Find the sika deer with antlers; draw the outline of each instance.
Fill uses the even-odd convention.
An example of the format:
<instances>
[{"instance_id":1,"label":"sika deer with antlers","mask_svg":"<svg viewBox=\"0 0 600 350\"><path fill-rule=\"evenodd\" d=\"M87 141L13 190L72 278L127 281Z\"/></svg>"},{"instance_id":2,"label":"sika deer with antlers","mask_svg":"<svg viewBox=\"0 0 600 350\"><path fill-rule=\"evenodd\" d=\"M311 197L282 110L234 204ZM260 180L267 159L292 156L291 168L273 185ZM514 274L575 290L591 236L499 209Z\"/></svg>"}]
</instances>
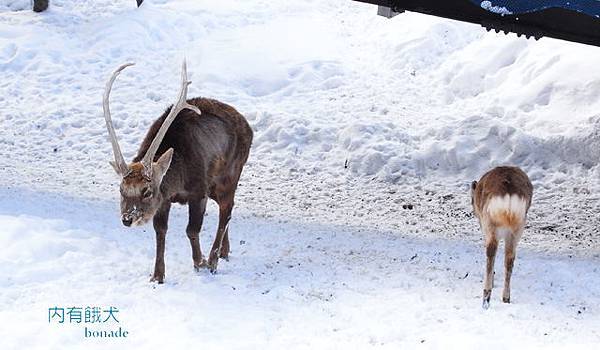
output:
<instances>
[{"instance_id":1,"label":"sika deer with antlers","mask_svg":"<svg viewBox=\"0 0 600 350\"><path fill-rule=\"evenodd\" d=\"M229 250L228 225L234 203L234 196L241 173L249 154L253 133L245 118L232 107L218 101L204 98L187 99L188 80L185 59L181 75L181 88L177 103L170 107L153 123L132 163L127 164L122 155L111 119L109 107L109 97L113 83L121 71L133 63L128 63L121 66L113 73L106 85L103 101L104 115L114 154L115 161L110 163L122 179L120 187L121 199L121 219L125 226L144 224L152 218L156 236L156 259L152 281L163 283L165 273L164 252L169 212L172 203L189 204L189 219L186 231L191 245L194 268L208 267L212 273L216 272L219 258L228 258ZM201 252L199 237L208 198L214 199L219 207L219 223L215 239L207 263Z\"/></svg>"},{"instance_id":2,"label":"sika deer with antlers","mask_svg":"<svg viewBox=\"0 0 600 350\"><path fill-rule=\"evenodd\" d=\"M483 293L483 306L486 310L489 306L493 284L494 274L494 263L499 239L505 239L505 281L502 299L505 303L510 303L510 282L516 254L516 246L522 235L526 221L526 217L532 201L533 187L527 175L520 168L503 166L495 168L483 175L479 182L475 181L471 185L472 201L475 215L478 219L485 236L485 243L487 259Z\"/></svg>"}]
</instances>

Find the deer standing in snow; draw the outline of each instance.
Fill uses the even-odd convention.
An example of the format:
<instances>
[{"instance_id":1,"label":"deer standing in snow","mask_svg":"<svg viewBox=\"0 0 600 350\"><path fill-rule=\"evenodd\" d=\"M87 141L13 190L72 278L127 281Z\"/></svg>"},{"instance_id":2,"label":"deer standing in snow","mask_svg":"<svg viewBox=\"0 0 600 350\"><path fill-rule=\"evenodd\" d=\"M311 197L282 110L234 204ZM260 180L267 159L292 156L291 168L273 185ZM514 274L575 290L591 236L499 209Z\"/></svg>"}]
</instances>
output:
<instances>
[{"instance_id":1,"label":"deer standing in snow","mask_svg":"<svg viewBox=\"0 0 600 350\"><path fill-rule=\"evenodd\" d=\"M522 235L526 221L526 217L532 201L533 187L527 175L520 168L503 166L495 168L483 175L479 182L474 181L471 187L472 203L475 215L479 220L481 228L484 232L487 261L484 280L483 299L483 306L486 310L489 306L494 276L494 263L499 239L505 239L505 281L502 299L504 303L510 303L510 282L516 254L516 247Z\"/></svg>"},{"instance_id":2,"label":"deer standing in snow","mask_svg":"<svg viewBox=\"0 0 600 350\"><path fill-rule=\"evenodd\" d=\"M121 71L133 63L123 64L113 73L106 85L103 101L104 115L115 159L111 164L122 180L120 185L121 201L121 218L124 226L141 225L152 219L156 235L156 259L152 281L163 283L165 271L164 256L168 219L171 203L189 204L189 219L186 231L191 245L194 268L208 267L212 273L216 272L219 258L228 258L229 252L228 224L231 216L238 181L249 154L253 133L245 118L232 107L218 101L204 98L187 99L188 80L185 59L181 75L181 88L177 103L170 107L152 124L136 156L130 164L126 163L121 152L112 123L109 105L109 97L113 83ZM219 223L215 239L207 262L201 253L199 237L208 198L215 200L219 207Z\"/></svg>"}]
</instances>

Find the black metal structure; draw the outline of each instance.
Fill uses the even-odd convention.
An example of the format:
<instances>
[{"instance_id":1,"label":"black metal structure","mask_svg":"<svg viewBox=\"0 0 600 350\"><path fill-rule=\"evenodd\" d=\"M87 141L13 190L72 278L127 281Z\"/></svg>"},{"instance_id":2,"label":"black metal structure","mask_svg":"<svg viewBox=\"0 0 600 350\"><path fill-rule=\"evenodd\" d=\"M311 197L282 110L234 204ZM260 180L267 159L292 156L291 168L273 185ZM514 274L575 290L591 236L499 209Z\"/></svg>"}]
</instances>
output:
<instances>
[{"instance_id":1,"label":"black metal structure","mask_svg":"<svg viewBox=\"0 0 600 350\"><path fill-rule=\"evenodd\" d=\"M33 11L36 12L41 12L46 11L49 5L49 0L34 0L33 3Z\"/></svg>"},{"instance_id":2,"label":"black metal structure","mask_svg":"<svg viewBox=\"0 0 600 350\"><path fill-rule=\"evenodd\" d=\"M559 6L540 6L538 10L511 12L509 8L494 6L498 1L446 0L353 0L361 2L379 5L379 14L390 18L399 12L410 11L472 23L479 24L489 30L502 31L506 33L510 32L538 39L545 36L589 45L600 46L600 2L593 0L578 0L584 4L579 7L568 8ZM565 6L573 6L570 2L564 1ZM580 10L583 5L588 12ZM572 3L577 3L577 0L573 0ZM548 1L550 5L554 1Z\"/></svg>"},{"instance_id":3,"label":"black metal structure","mask_svg":"<svg viewBox=\"0 0 600 350\"><path fill-rule=\"evenodd\" d=\"M42 12L48 9L49 4L49 0L33 0L33 11L36 12ZM144 0L136 0L137 6L138 7L140 7Z\"/></svg>"}]
</instances>

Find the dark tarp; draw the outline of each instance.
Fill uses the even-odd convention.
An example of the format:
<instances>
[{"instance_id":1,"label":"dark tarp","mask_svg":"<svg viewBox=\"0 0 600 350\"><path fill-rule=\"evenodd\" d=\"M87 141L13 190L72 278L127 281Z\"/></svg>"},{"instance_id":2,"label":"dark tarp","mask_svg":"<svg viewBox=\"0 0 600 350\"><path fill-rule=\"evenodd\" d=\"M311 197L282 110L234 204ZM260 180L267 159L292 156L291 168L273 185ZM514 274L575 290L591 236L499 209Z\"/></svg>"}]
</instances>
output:
<instances>
[{"instance_id":1,"label":"dark tarp","mask_svg":"<svg viewBox=\"0 0 600 350\"><path fill-rule=\"evenodd\" d=\"M600 0L455 0L354 0L375 4L382 6L381 15L388 16L405 11L412 11L462 21L480 24L490 30L510 32L531 37L539 38L545 36L598 46L600 46Z\"/></svg>"},{"instance_id":2,"label":"dark tarp","mask_svg":"<svg viewBox=\"0 0 600 350\"><path fill-rule=\"evenodd\" d=\"M476 0L470 0L474 3L491 12L509 14L517 14L530 13L553 8L559 8L579 12L596 17L600 17L600 0L571 0L567 1L563 0L490 0L486 1Z\"/></svg>"}]
</instances>

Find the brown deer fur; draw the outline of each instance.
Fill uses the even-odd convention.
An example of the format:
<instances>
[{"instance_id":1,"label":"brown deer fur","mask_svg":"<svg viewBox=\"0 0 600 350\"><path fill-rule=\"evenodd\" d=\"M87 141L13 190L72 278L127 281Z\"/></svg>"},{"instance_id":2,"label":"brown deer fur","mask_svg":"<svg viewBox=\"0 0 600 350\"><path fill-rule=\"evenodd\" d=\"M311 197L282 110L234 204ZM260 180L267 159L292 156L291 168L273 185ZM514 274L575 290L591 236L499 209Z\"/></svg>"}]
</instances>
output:
<instances>
[{"instance_id":1,"label":"brown deer fur","mask_svg":"<svg viewBox=\"0 0 600 350\"><path fill-rule=\"evenodd\" d=\"M196 269L207 266L211 272L215 272L219 258L228 258L229 250L228 225L234 203L234 196L243 167L248 159L253 133L245 118L232 107L215 100L204 98L186 99L188 82L185 60L182 66L182 86L177 103L168 108L151 126L133 162L128 165L124 160L117 141L111 119L108 99L112 85L119 72L132 64L124 64L114 72L105 89L104 100L105 118L115 157L111 165L122 178L120 187L121 197L121 213L123 224L127 226L144 224L152 218L156 236L156 260L152 280L163 284L165 271L164 256L166 234L171 203L188 204L189 216L186 232L191 245L193 262ZM215 200L219 207L219 223L215 239L206 262L200 249L199 237L208 198Z\"/></svg>"},{"instance_id":2,"label":"brown deer fur","mask_svg":"<svg viewBox=\"0 0 600 350\"><path fill-rule=\"evenodd\" d=\"M164 279L164 250L170 204L175 202L189 205L189 221L186 231L191 244L194 267L199 268L206 265L200 249L199 236L206 207L207 196L216 201L220 210L218 230L209 256L208 265L212 272L216 271L218 257L228 258L229 251L228 224L234 202L234 195L242 169L248 157L253 135L252 131L245 118L233 108L221 102L204 98L188 99L188 103L196 106L203 112L200 116L189 110L184 110L179 113L171 125L158 149L154 162L170 148L174 149L170 166L163 178L160 187L160 194L162 200L153 216L153 222L157 237L157 254L153 280L162 283ZM149 182L144 177L140 162L161 125L171 108L152 124L131 166L132 173L124 178L125 187L142 187Z\"/></svg>"},{"instance_id":3,"label":"brown deer fur","mask_svg":"<svg viewBox=\"0 0 600 350\"><path fill-rule=\"evenodd\" d=\"M471 188L472 192L472 203L475 215L478 219L485 236L485 243L487 259L483 295L483 307L488 309L493 285L494 263L499 239L504 238L505 242L505 282L502 299L505 303L510 303L510 282L516 254L516 246L521 237L526 221L526 216L531 204L533 192L533 187L527 175L520 168L503 166L495 168L483 175L479 182L474 181Z\"/></svg>"}]
</instances>

